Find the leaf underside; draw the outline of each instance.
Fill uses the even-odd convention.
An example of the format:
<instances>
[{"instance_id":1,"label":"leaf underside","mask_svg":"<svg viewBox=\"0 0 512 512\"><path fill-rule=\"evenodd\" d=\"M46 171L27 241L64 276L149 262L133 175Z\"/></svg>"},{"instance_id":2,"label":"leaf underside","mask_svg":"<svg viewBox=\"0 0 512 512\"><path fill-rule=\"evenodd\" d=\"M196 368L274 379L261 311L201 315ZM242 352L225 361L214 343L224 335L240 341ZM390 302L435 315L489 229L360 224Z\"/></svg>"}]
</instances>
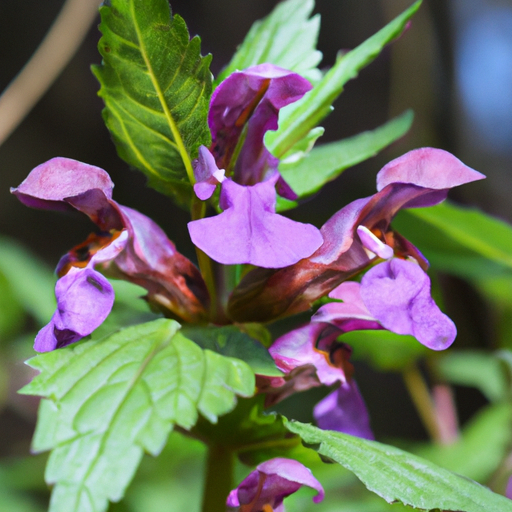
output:
<instances>
[{"instance_id":1,"label":"leaf underside","mask_svg":"<svg viewBox=\"0 0 512 512\"><path fill-rule=\"evenodd\" d=\"M108 502L121 499L139 464L144 451L156 456L161 451L174 424L188 430L196 423L199 413L212 422L235 407L236 395L251 396L254 391L254 374L244 362L203 349L179 333L179 324L171 320L160 319L125 329L101 341L90 341L38 356L29 363L41 373L21 392L48 398L42 402L32 449L37 452L51 450L45 477L48 484L55 484L50 505L50 512L101 512L107 510Z\"/></svg>"}]
</instances>

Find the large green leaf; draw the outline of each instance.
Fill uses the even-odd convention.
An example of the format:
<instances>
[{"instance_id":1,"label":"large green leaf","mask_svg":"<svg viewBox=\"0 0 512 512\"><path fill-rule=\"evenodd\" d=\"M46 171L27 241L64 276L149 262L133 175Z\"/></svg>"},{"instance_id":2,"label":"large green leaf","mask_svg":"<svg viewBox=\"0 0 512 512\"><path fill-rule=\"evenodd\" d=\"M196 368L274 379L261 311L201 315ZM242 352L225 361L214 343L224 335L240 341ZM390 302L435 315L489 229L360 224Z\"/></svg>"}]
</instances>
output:
<instances>
[{"instance_id":1,"label":"large green leaf","mask_svg":"<svg viewBox=\"0 0 512 512\"><path fill-rule=\"evenodd\" d=\"M416 227L413 221L405 223L399 218L396 226L415 243L415 231L418 231L416 238L421 236L422 225L435 229L444 237L443 244L452 239L452 244L446 252L451 251L452 258L459 253L467 262L472 255L474 259L485 258L499 265L512 268L512 227L505 222L490 216L480 211L463 207L448 202L444 202L438 205L428 208L410 209L400 217L412 217L416 222ZM438 239L425 236L425 252L431 247L434 253L442 250L441 243Z\"/></svg>"},{"instance_id":2,"label":"large green leaf","mask_svg":"<svg viewBox=\"0 0 512 512\"><path fill-rule=\"evenodd\" d=\"M309 71L314 68L320 61L323 55L316 49L320 20L319 15L309 18L314 6L314 0L288 0L278 4L268 17L254 23L251 29L226 68L222 71L217 80L221 81L233 72L255 65L263 63L271 63L307 76Z\"/></svg>"},{"instance_id":3,"label":"large green leaf","mask_svg":"<svg viewBox=\"0 0 512 512\"><path fill-rule=\"evenodd\" d=\"M341 93L346 82L357 76L359 70L376 58L382 50L384 46L400 35L406 27L408 21L418 9L421 4L420 0L374 35L353 50L341 56L336 63L325 75L319 83L300 100L285 107L280 111L278 131L268 131L265 137L266 147L279 159L298 142L303 138L331 111L333 102Z\"/></svg>"},{"instance_id":4,"label":"large green leaf","mask_svg":"<svg viewBox=\"0 0 512 512\"><path fill-rule=\"evenodd\" d=\"M390 503L396 501L423 510L437 510L475 512L512 512L512 501L495 493L475 482L438 466L421 458L391 446L332 431L325 431L313 426L296 422L284 421L290 431L301 436L304 442L313 447L321 455L342 465L354 473L369 489Z\"/></svg>"},{"instance_id":5,"label":"large green leaf","mask_svg":"<svg viewBox=\"0 0 512 512\"><path fill-rule=\"evenodd\" d=\"M139 464L144 450L154 455L160 452L174 424L188 430L196 423L199 413L212 422L235 407L236 395L249 396L254 393L254 374L244 362L203 349L177 332L180 325L171 320L160 319L149 323L128 328L102 341L90 341L42 355L30 360L30 365L42 372L21 392L48 398L41 403L40 415L33 443L34 452L52 450L48 463L45 477L48 483L54 484L50 512L99 512L107 509L107 500L119 501Z\"/></svg>"},{"instance_id":6,"label":"large green leaf","mask_svg":"<svg viewBox=\"0 0 512 512\"><path fill-rule=\"evenodd\" d=\"M256 374L270 376L282 376L283 374L276 366L274 360L270 355L267 349L257 340L245 333L235 326L224 326L220 327L212 326L205 327L197 326L186 326L182 329L184 335L195 342L204 349L208 349L226 356L240 359L246 362Z\"/></svg>"},{"instance_id":7,"label":"large green leaf","mask_svg":"<svg viewBox=\"0 0 512 512\"><path fill-rule=\"evenodd\" d=\"M375 155L384 148L404 135L409 129L412 123L413 115L412 111L406 111L401 115L374 130L364 132L343 140L322 145L313 149L304 157L296 161L289 162L285 160L280 163L279 169L283 177L297 195L299 199L304 198L320 190L323 185L339 176L344 170L365 160ZM281 211L296 206L295 202L280 198L278 200L277 209Z\"/></svg>"},{"instance_id":8,"label":"large green leaf","mask_svg":"<svg viewBox=\"0 0 512 512\"><path fill-rule=\"evenodd\" d=\"M191 159L196 157L199 144L209 145L210 135L207 123L208 102L211 92L210 56L201 57L199 37L190 40L186 24L180 16L171 16L168 0L123 0L111 0L100 7L101 19L100 29L103 35L99 43L99 50L103 58L103 64L92 68L101 85L99 95L105 100L104 118L116 144L120 156L129 164L145 173L151 186L178 199L182 203L186 203L193 178Z\"/></svg>"}]
</instances>

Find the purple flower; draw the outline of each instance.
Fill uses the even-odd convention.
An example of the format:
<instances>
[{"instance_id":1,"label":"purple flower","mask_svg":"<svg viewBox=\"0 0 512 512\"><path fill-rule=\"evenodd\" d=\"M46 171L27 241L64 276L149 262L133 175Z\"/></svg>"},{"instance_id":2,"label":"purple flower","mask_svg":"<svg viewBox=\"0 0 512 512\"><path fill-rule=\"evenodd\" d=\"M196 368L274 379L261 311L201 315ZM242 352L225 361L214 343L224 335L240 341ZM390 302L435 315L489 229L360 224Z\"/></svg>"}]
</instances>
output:
<instances>
[{"instance_id":1,"label":"purple flower","mask_svg":"<svg viewBox=\"0 0 512 512\"><path fill-rule=\"evenodd\" d=\"M369 424L369 414L352 375L354 370L349 360L352 350L348 345L336 341L338 337L350 327L348 323L342 329L319 322L313 322L283 335L275 341L269 350L278 368L286 374L281 378L266 379L261 376L258 383L260 391L267 392L266 406L272 405L297 392L321 385L331 386L338 383L342 385L315 407L314 414L320 428L339 431L366 438L373 438ZM378 325L374 320L371 325Z\"/></svg>"},{"instance_id":2,"label":"purple flower","mask_svg":"<svg viewBox=\"0 0 512 512\"><path fill-rule=\"evenodd\" d=\"M229 177L232 173L234 181L242 185L253 185L262 182L277 173L278 159L271 155L264 145L264 135L269 130L276 130L278 126L278 113L281 108L300 99L312 87L310 83L299 75L271 64L260 64L232 74L218 86L211 98L208 121L212 136L211 152L215 158L218 167L226 169ZM290 199L297 197L279 175L277 186L279 194Z\"/></svg>"},{"instance_id":3,"label":"purple flower","mask_svg":"<svg viewBox=\"0 0 512 512\"><path fill-rule=\"evenodd\" d=\"M456 328L452 321L440 311L430 295L430 280L427 274L414 262L394 258L388 261L380 263L367 272L361 281L361 296L366 306L383 327L398 334L411 334L423 344L434 350L443 350L452 344L456 336Z\"/></svg>"},{"instance_id":4,"label":"purple flower","mask_svg":"<svg viewBox=\"0 0 512 512\"><path fill-rule=\"evenodd\" d=\"M193 187L197 197L203 201L209 199L213 194L218 183L221 183L224 179L225 171L218 169L213 156L205 146L200 146L198 159L193 162L194 166L194 174L196 182Z\"/></svg>"},{"instance_id":5,"label":"purple flower","mask_svg":"<svg viewBox=\"0 0 512 512\"><path fill-rule=\"evenodd\" d=\"M332 430L341 432L363 438L373 440L374 436L369 424L369 418L364 401L354 380L350 380L342 384L339 388L328 395L315 406L313 413L316 421L319 428L326 430Z\"/></svg>"},{"instance_id":6,"label":"purple flower","mask_svg":"<svg viewBox=\"0 0 512 512\"><path fill-rule=\"evenodd\" d=\"M372 196L354 201L339 211L320 228L325 242L315 253L291 266L277 270L256 269L248 273L233 292L228 305L230 318L241 322L267 320L307 310L315 300L324 296L340 284L368 267L379 255L367 247L372 247L365 230L357 229L362 226L382 242L381 250L386 245L391 247L395 256L402 258L413 257L425 270L428 264L418 249L392 229L390 225L392 219L400 209L404 208L434 205L445 199L450 188L484 178L482 174L466 166L451 154L435 148L423 148L412 151L389 163L378 173L377 180L378 192Z\"/></svg>"},{"instance_id":7,"label":"purple flower","mask_svg":"<svg viewBox=\"0 0 512 512\"><path fill-rule=\"evenodd\" d=\"M227 506L235 509L239 512L284 512L283 499L299 490L303 486L307 486L317 491L317 495L312 499L316 504L324 499L324 491L321 485L308 468L295 460L283 458L274 458L257 466L255 471L251 472L241 483L237 488L230 492L227 501Z\"/></svg>"},{"instance_id":8,"label":"purple flower","mask_svg":"<svg viewBox=\"0 0 512 512\"><path fill-rule=\"evenodd\" d=\"M105 277L94 269L94 265L104 260L114 258L123 250L127 240L127 232L122 232L119 237L108 246L98 251L87 264L85 268L73 267L56 282L55 293L57 300L57 309L48 324L40 330L35 339L34 349L39 352L47 352L75 342L88 335L103 323L110 312L114 302L114 292L112 287Z\"/></svg>"},{"instance_id":9,"label":"purple flower","mask_svg":"<svg viewBox=\"0 0 512 512\"><path fill-rule=\"evenodd\" d=\"M275 213L275 184L279 176L275 175L266 181L250 186L242 186L229 179L223 180L219 205L224 211L218 215L190 222L188 228L193 243L213 259L224 264L248 264L268 268L278 268L288 266L312 254L324 241L318 229L311 225L296 222Z\"/></svg>"},{"instance_id":10,"label":"purple flower","mask_svg":"<svg viewBox=\"0 0 512 512\"><path fill-rule=\"evenodd\" d=\"M421 343L434 350L444 350L452 344L456 336L456 328L452 321L440 311L430 295L430 280L428 276L416 262L393 258L375 266L364 275L360 284L355 282L345 282L330 293L328 297L343 300L343 303L335 302L322 305L312 317L312 322L329 323L346 332L353 330L380 329L384 328L395 333L412 335Z\"/></svg>"},{"instance_id":11,"label":"purple flower","mask_svg":"<svg viewBox=\"0 0 512 512\"><path fill-rule=\"evenodd\" d=\"M148 292L147 300L171 315L190 321L205 319L208 297L204 283L198 271L189 260L177 252L175 246L155 223L145 216L112 200L113 184L105 170L66 158L54 158L34 169L19 187L11 190L24 204L36 208L60 210L77 210L86 214L102 231L98 234L94 234L62 258L57 268L60 278L56 286L58 308L50 323L40 333L36 342L36 350L49 350L75 341L88 334L103 322L111 309L114 298L113 291L107 280L96 271L95 266L114 277L123 278L146 288Z\"/></svg>"}]
</instances>

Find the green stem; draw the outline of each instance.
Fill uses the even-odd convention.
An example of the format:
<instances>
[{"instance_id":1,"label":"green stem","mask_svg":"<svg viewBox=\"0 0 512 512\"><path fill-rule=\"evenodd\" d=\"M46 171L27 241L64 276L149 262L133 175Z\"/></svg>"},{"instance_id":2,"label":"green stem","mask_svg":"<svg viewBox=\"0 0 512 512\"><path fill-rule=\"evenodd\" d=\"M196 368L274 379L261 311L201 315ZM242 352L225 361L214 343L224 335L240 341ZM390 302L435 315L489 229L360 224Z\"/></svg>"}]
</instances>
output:
<instances>
[{"instance_id":1,"label":"green stem","mask_svg":"<svg viewBox=\"0 0 512 512\"><path fill-rule=\"evenodd\" d=\"M437 442L441 442L441 436L437 419L437 415L436 408L428 388L419 370L414 364L404 370L403 377L407 388L422 421L431 439Z\"/></svg>"},{"instance_id":2,"label":"green stem","mask_svg":"<svg viewBox=\"0 0 512 512\"><path fill-rule=\"evenodd\" d=\"M203 251L196 247L196 254L200 271L210 296L210 318L211 316L213 321L217 315L217 296L212 261ZM191 213L192 220L196 220L204 218L206 211L206 202L200 200L194 196L192 200Z\"/></svg>"},{"instance_id":3,"label":"green stem","mask_svg":"<svg viewBox=\"0 0 512 512\"><path fill-rule=\"evenodd\" d=\"M234 466L235 458L233 452L223 446L213 445L209 447L207 461L205 487L203 497L202 512L225 512L226 508L226 500L229 493L233 488L234 470Z\"/></svg>"}]
</instances>

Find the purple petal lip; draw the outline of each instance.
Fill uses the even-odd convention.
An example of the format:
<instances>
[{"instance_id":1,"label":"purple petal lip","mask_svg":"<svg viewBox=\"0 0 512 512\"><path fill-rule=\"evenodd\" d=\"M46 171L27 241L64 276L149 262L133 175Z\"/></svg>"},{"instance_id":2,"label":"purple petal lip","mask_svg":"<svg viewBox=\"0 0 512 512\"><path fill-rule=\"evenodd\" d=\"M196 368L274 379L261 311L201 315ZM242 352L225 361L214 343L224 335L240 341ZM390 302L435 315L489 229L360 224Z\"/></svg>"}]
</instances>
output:
<instances>
[{"instance_id":1,"label":"purple petal lip","mask_svg":"<svg viewBox=\"0 0 512 512\"><path fill-rule=\"evenodd\" d=\"M367 308L383 327L398 334L409 334L415 337L421 343L434 350L444 350L452 344L456 336L456 328L452 321L440 311L430 295L430 281L427 275L416 263L395 258L378 264L366 273L361 282L361 296Z\"/></svg>"},{"instance_id":2,"label":"purple petal lip","mask_svg":"<svg viewBox=\"0 0 512 512\"><path fill-rule=\"evenodd\" d=\"M48 325L39 331L35 340L34 349L39 352L45 352L60 348L76 341L88 335L103 323L112 308L114 300L114 291L108 280L92 268L79 269L75 268L56 282L55 293L57 300L57 309Z\"/></svg>"},{"instance_id":3,"label":"purple petal lip","mask_svg":"<svg viewBox=\"0 0 512 512\"><path fill-rule=\"evenodd\" d=\"M26 179L16 188L11 188L11 192L22 202L30 207L50 209L58 209L61 202L61 208L68 208L64 201L68 198L78 196L91 190L99 189L109 200L112 196L113 184L109 176L103 169L74 160L60 157L56 157L34 168Z\"/></svg>"},{"instance_id":4,"label":"purple petal lip","mask_svg":"<svg viewBox=\"0 0 512 512\"><path fill-rule=\"evenodd\" d=\"M317 423L318 427L324 430L332 430L341 432L363 438L373 440L374 436L370 426L368 411L355 381L351 380L341 385L342 386L328 395L314 407L314 416Z\"/></svg>"},{"instance_id":5,"label":"purple petal lip","mask_svg":"<svg viewBox=\"0 0 512 512\"><path fill-rule=\"evenodd\" d=\"M271 506L271 510L282 511L282 505L284 498L294 493L303 486L307 486L317 491L317 495L312 499L316 504L324 499L324 491L322 486L312 474L310 470L295 460L283 458L275 458L261 464L243 480L237 488L230 492L226 505L233 508L250 505L250 508L244 507L243 512L260 512L267 505Z\"/></svg>"},{"instance_id":6,"label":"purple petal lip","mask_svg":"<svg viewBox=\"0 0 512 512\"><path fill-rule=\"evenodd\" d=\"M188 227L192 242L214 260L224 264L249 264L266 268L276 268L288 266L310 255L324 242L318 229L311 225L296 222L275 213L275 183L278 176L253 186L242 186L229 179L223 180L220 199L220 205L224 210L220 215L189 222Z\"/></svg>"}]
</instances>

